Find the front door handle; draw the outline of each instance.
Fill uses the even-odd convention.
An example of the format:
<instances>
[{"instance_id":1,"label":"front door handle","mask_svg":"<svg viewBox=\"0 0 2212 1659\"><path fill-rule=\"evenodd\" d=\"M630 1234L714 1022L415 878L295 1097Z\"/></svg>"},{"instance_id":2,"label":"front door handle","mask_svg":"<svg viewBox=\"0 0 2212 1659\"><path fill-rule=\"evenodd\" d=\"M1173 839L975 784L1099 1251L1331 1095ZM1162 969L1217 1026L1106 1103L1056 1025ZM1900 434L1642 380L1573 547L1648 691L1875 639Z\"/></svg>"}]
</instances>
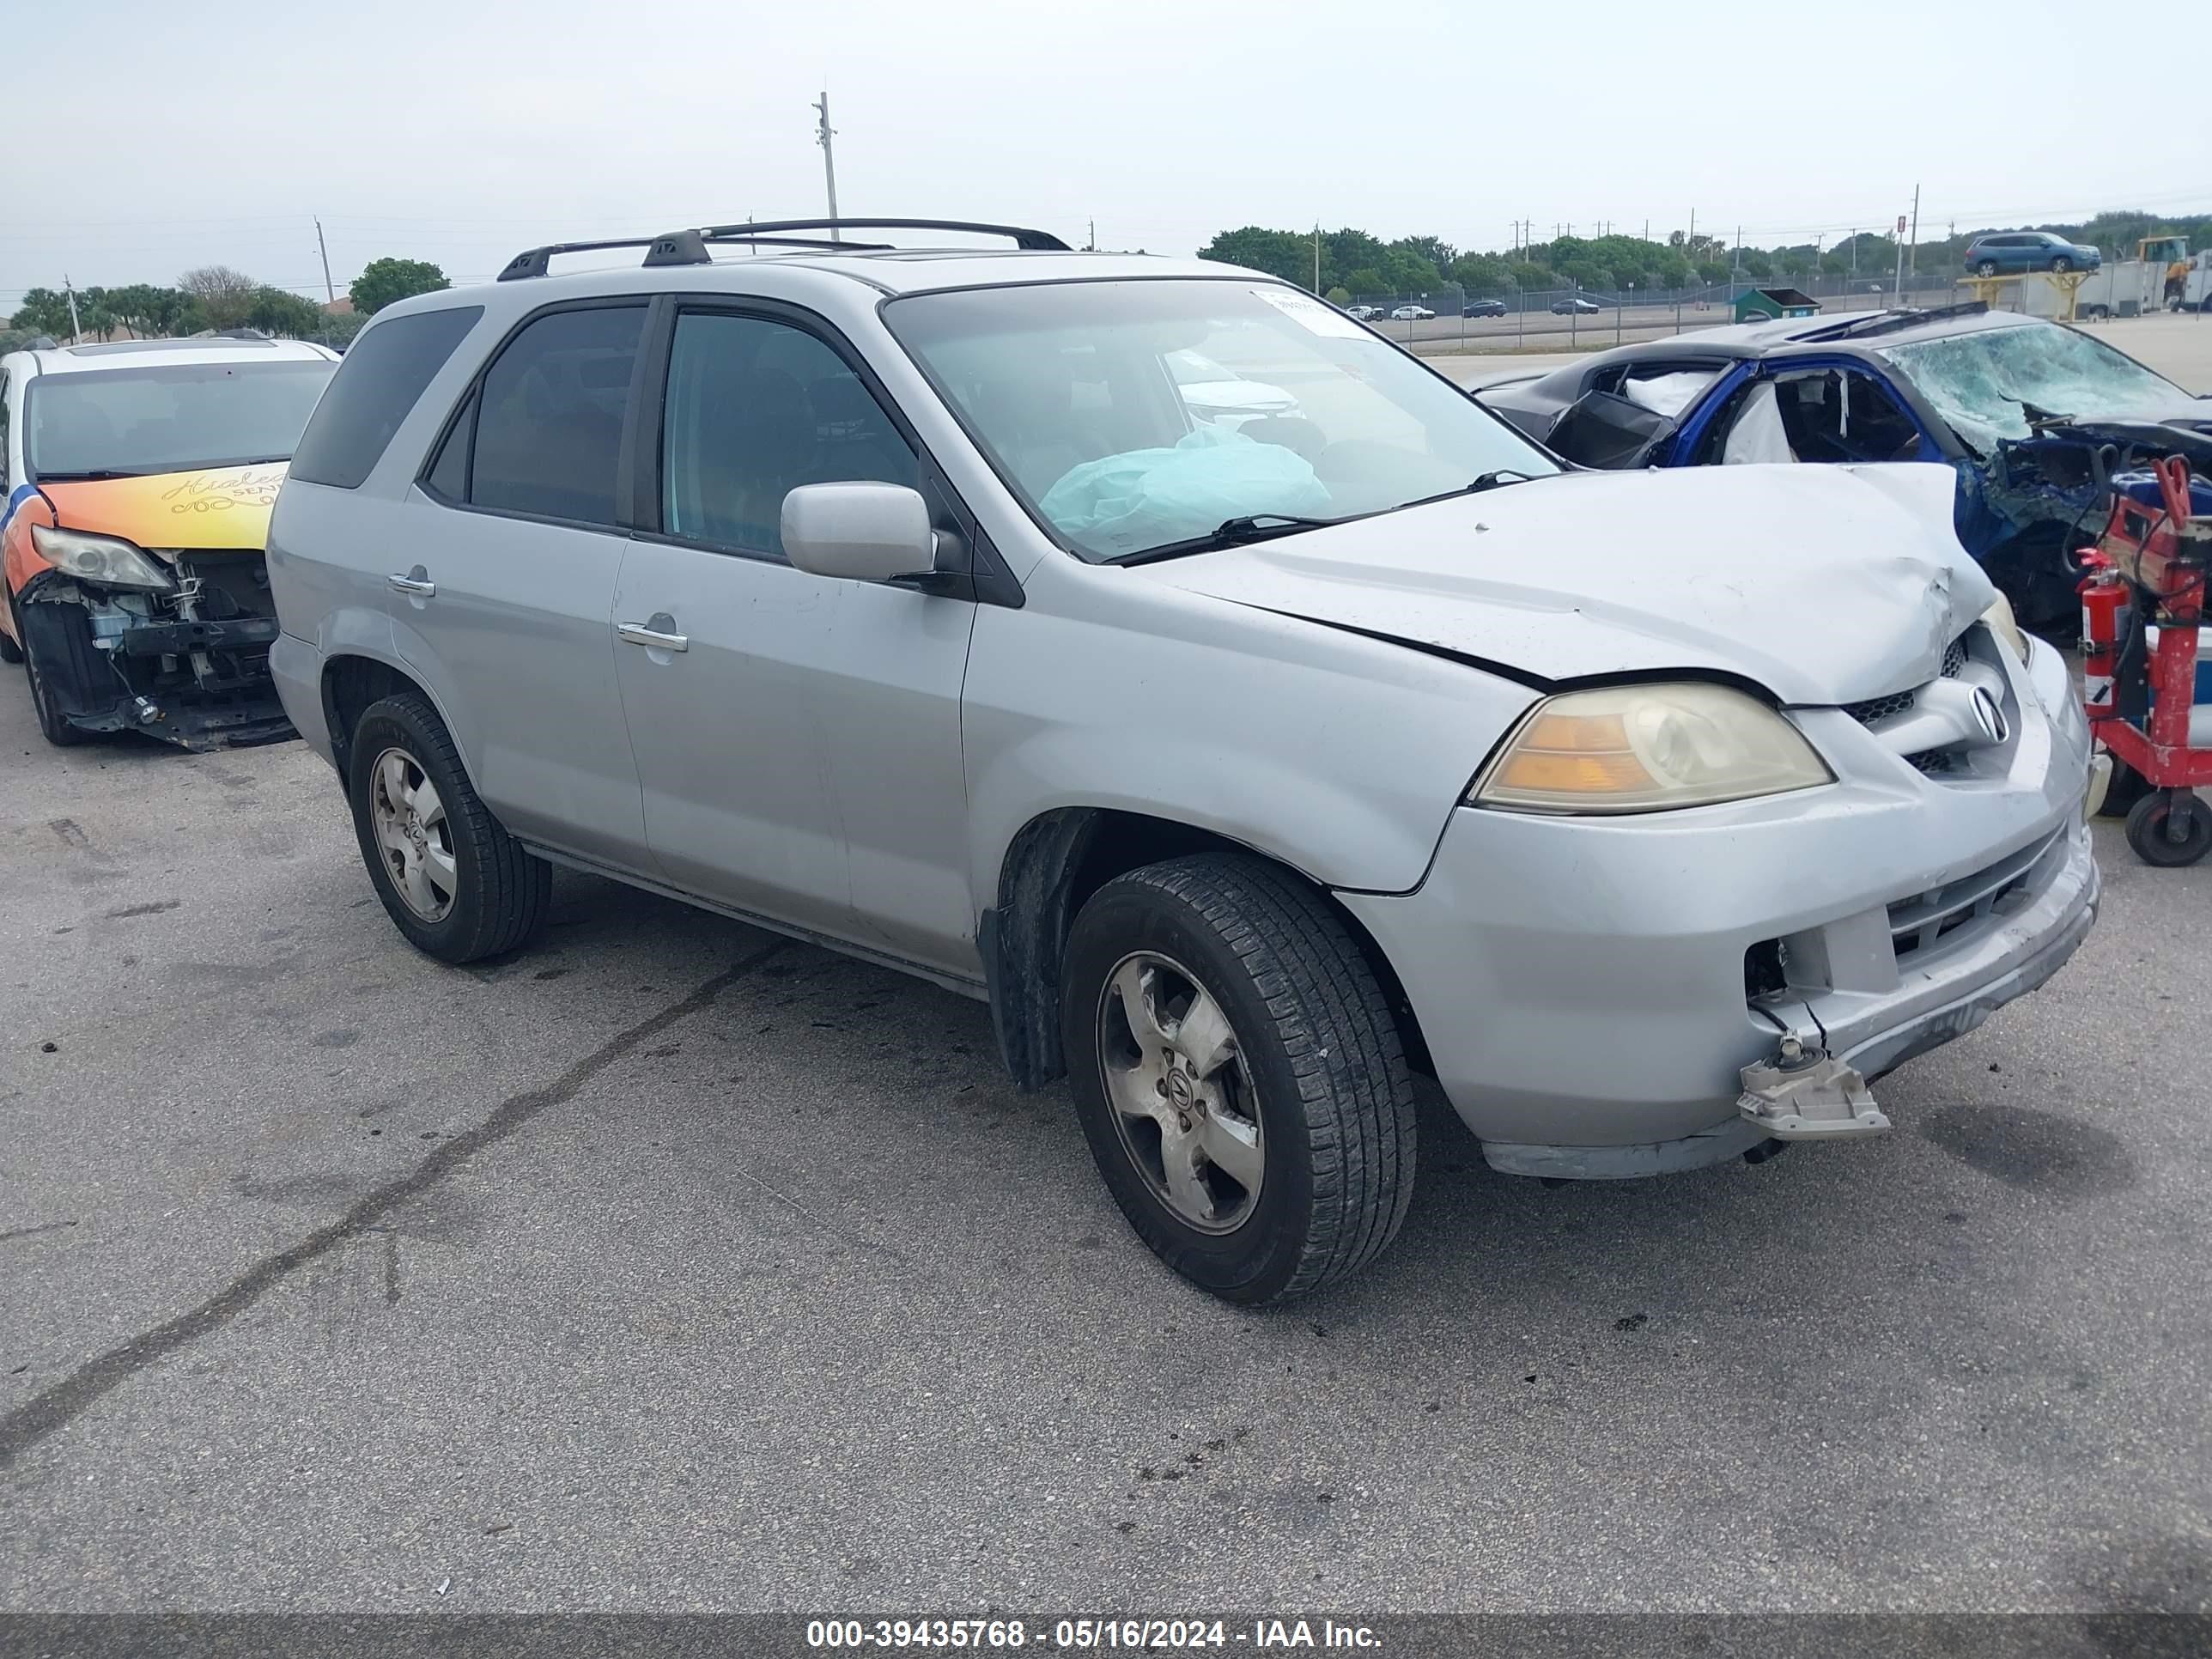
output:
<instances>
[{"instance_id":1,"label":"front door handle","mask_svg":"<svg viewBox=\"0 0 2212 1659\"><path fill-rule=\"evenodd\" d=\"M437 591L436 584L422 574L422 567L416 566L415 574L392 574L387 577L387 585L394 592L416 599L428 599L434 596Z\"/></svg>"},{"instance_id":2,"label":"front door handle","mask_svg":"<svg viewBox=\"0 0 2212 1659\"><path fill-rule=\"evenodd\" d=\"M678 653L688 651L688 635L671 631L674 621L665 613L658 613L645 623L617 622L616 629L618 638L624 641L653 649Z\"/></svg>"}]
</instances>

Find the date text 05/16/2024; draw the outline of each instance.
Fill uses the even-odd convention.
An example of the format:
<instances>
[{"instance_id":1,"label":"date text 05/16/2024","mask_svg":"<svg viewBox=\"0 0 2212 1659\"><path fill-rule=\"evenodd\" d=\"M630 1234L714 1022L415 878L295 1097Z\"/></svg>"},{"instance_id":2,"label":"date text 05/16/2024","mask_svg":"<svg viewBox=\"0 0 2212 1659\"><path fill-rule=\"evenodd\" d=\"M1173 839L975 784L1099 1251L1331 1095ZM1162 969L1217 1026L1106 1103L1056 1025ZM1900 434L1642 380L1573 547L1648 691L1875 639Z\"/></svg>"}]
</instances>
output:
<instances>
[{"instance_id":1,"label":"date text 05/16/2024","mask_svg":"<svg viewBox=\"0 0 2212 1659\"><path fill-rule=\"evenodd\" d=\"M923 1648L961 1649L985 1653L1015 1651L1034 1646L1048 1651L1143 1651L1222 1648L1377 1650L1382 1644L1379 1635L1366 1626L1321 1620L1263 1618L1237 1625L1221 1619L1060 1619L1049 1623L1016 1619L816 1620L809 1621L805 1636L809 1648L828 1650Z\"/></svg>"}]
</instances>

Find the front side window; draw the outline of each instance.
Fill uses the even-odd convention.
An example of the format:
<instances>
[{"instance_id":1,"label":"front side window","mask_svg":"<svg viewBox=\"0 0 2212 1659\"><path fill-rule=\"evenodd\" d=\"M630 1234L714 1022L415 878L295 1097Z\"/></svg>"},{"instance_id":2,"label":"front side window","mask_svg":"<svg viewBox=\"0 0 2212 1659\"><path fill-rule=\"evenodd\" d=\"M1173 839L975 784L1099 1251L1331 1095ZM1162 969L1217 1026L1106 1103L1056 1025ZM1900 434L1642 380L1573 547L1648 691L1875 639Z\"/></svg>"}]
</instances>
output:
<instances>
[{"instance_id":1,"label":"front side window","mask_svg":"<svg viewBox=\"0 0 2212 1659\"><path fill-rule=\"evenodd\" d=\"M466 499L477 507L592 525L615 526L621 438L646 311L639 305L568 310L541 315L514 336L486 373L478 392Z\"/></svg>"},{"instance_id":2,"label":"front side window","mask_svg":"<svg viewBox=\"0 0 2212 1659\"><path fill-rule=\"evenodd\" d=\"M2040 323L2008 327L1992 327L1881 349L1880 355L1906 375L1964 442L1986 455L2000 441L2027 439L2031 415L2082 417L2149 414L2189 397L2179 387L2104 343L2057 324Z\"/></svg>"},{"instance_id":3,"label":"front side window","mask_svg":"<svg viewBox=\"0 0 2212 1659\"><path fill-rule=\"evenodd\" d=\"M919 468L914 450L850 365L817 336L780 321L722 313L688 313L678 318L672 346L662 439L662 528L669 534L714 545L781 556L781 520L783 498L794 487L812 483L870 480L919 488Z\"/></svg>"},{"instance_id":4,"label":"front side window","mask_svg":"<svg viewBox=\"0 0 2212 1659\"><path fill-rule=\"evenodd\" d=\"M1060 544L1094 562L1139 556L1213 532L1231 520L1284 516L1333 520L1379 513L1466 488L1492 472L1536 477L1559 470L1540 450L1440 377L1335 310L1289 287L1237 279L1189 278L1053 283L915 295L890 301L882 313L1002 477ZM1196 408L1192 375L1219 372L1236 408Z\"/></svg>"},{"instance_id":5,"label":"front side window","mask_svg":"<svg viewBox=\"0 0 2212 1659\"><path fill-rule=\"evenodd\" d=\"M290 459L336 365L320 359L264 362L211 362L40 374L27 388L25 454L28 479L50 483L161 474Z\"/></svg>"}]
</instances>

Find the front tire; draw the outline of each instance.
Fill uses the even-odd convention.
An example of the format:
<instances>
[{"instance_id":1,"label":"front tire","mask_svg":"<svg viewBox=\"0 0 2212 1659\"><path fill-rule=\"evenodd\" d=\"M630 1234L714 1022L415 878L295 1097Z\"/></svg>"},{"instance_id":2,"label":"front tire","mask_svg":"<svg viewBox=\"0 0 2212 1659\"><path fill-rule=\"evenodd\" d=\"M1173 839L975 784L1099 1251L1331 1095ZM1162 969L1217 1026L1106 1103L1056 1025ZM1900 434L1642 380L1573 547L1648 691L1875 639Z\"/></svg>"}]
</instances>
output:
<instances>
[{"instance_id":1,"label":"front tire","mask_svg":"<svg viewBox=\"0 0 2212 1659\"><path fill-rule=\"evenodd\" d=\"M40 653L35 646L27 644L21 653L27 670L27 686L41 733L51 744L58 747L76 746L85 743L91 735L71 723L63 709L59 698L40 663Z\"/></svg>"},{"instance_id":2,"label":"front tire","mask_svg":"<svg viewBox=\"0 0 2212 1659\"><path fill-rule=\"evenodd\" d=\"M1342 920L1297 878L1252 857L1206 853L1144 867L1107 883L1085 904L1072 929L1062 975L1062 1035L1077 1109L1100 1171L1130 1224L1163 1261L1196 1285L1231 1302L1253 1306L1286 1300L1354 1273L1383 1249L1401 1225L1413 1190L1416 1144L1413 1087L1384 992Z\"/></svg>"},{"instance_id":3,"label":"front tire","mask_svg":"<svg viewBox=\"0 0 2212 1659\"><path fill-rule=\"evenodd\" d=\"M2049 268L2053 274L2063 274L2071 272L2074 268L2072 259L2064 256L2059 256L2053 258Z\"/></svg>"},{"instance_id":4,"label":"front tire","mask_svg":"<svg viewBox=\"0 0 2212 1659\"><path fill-rule=\"evenodd\" d=\"M526 852L501 825L471 786L450 735L434 709L418 695L404 692L371 705L355 727L349 750L349 789L359 843L376 893L396 926L417 950L457 965L516 949L539 927L550 902L551 866Z\"/></svg>"}]
</instances>

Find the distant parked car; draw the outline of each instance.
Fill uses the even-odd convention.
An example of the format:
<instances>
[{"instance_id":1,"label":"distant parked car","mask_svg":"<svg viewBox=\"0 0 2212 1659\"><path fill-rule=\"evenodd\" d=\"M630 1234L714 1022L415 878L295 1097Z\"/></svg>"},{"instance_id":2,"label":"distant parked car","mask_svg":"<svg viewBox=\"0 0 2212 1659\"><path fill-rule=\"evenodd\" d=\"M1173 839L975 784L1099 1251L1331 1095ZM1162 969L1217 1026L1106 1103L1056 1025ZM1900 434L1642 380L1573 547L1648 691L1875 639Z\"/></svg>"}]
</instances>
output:
<instances>
[{"instance_id":1,"label":"distant parked car","mask_svg":"<svg viewBox=\"0 0 2212 1659\"><path fill-rule=\"evenodd\" d=\"M1383 314L1380 307L1359 304L1356 304L1346 307L1346 314L1355 319L1362 321L1370 321L1379 318Z\"/></svg>"},{"instance_id":2,"label":"distant parked car","mask_svg":"<svg viewBox=\"0 0 2212 1659\"><path fill-rule=\"evenodd\" d=\"M1969 272L1985 276L2037 270L2063 272L2077 270L2095 270L2101 267L2101 253L2097 248L2073 243L2047 232L2020 232L1981 236L1970 244L1965 257L1964 266Z\"/></svg>"},{"instance_id":3,"label":"distant parked car","mask_svg":"<svg viewBox=\"0 0 2212 1659\"><path fill-rule=\"evenodd\" d=\"M1437 314L1432 310L1416 304L1405 304L1395 307L1389 313L1391 319L1402 321L1433 319Z\"/></svg>"},{"instance_id":4,"label":"distant parked car","mask_svg":"<svg viewBox=\"0 0 2212 1659\"><path fill-rule=\"evenodd\" d=\"M1496 299L1484 299L1468 302L1463 307L1462 316L1470 318L1490 317L1504 317L1509 310L1503 301Z\"/></svg>"},{"instance_id":5,"label":"distant parked car","mask_svg":"<svg viewBox=\"0 0 2212 1659\"><path fill-rule=\"evenodd\" d=\"M1597 303L1579 295L1563 296L1552 304L1549 310L1555 314L1568 315L1594 314L1602 309Z\"/></svg>"}]
</instances>

